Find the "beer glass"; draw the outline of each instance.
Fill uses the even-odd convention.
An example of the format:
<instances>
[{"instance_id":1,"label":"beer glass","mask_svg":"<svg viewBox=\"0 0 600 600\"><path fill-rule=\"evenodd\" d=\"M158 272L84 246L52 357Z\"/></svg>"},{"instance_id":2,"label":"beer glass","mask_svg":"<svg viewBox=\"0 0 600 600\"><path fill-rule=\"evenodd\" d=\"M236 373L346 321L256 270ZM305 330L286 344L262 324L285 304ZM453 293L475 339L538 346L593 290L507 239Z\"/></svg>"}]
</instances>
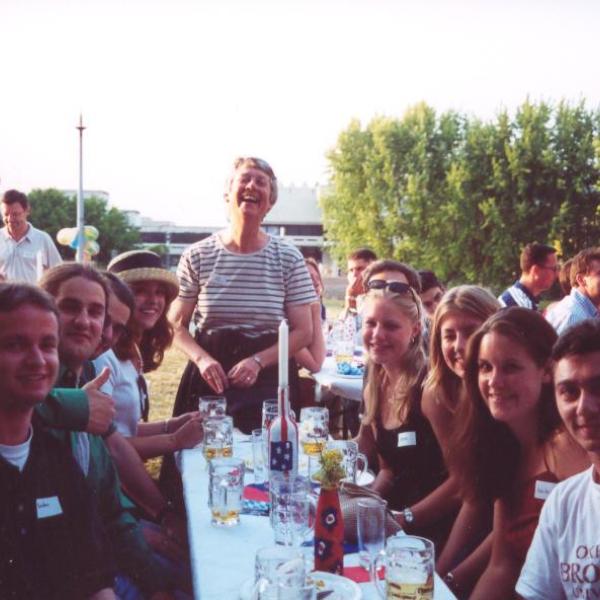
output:
<instances>
[{"instance_id":1,"label":"beer glass","mask_svg":"<svg viewBox=\"0 0 600 600\"><path fill-rule=\"evenodd\" d=\"M255 561L255 590L260 600L277 600L279 595L278 590L280 582L286 586L303 586L306 580L306 575L303 557L299 549L285 546L262 547L257 551Z\"/></svg>"},{"instance_id":2,"label":"beer glass","mask_svg":"<svg viewBox=\"0 0 600 600\"><path fill-rule=\"evenodd\" d=\"M226 416L226 398L223 396L201 396L199 399L199 403L198 410L200 415L203 420L213 417Z\"/></svg>"},{"instance_id":3,"label":"beer glass","mask_svg":"<svg viewBox=\"0 0 600 600\"><path fill-rule=\"evenodd\" d=\"M263 401L262 410L262 426L263 430L268 430L270 423L277 417L278 413L278 405L276 399L269 399Z\"/></svg>"},{"instance_id":4,"label":"beer glass","mask_svg":"<svg viewBox=\"0 0 600 600\"><path fill-rule=\"evenodd\" d=\"M433 542L425 538L403 534L390 537L386 542L385 551L376 558L375 565L376 570L381 565L385 565L385 589L377 578L375 581L380 597L390 600L400 598L408 600L433 600L434 584L434 570L435 556Z\"/></svg>"},{"instance_id":5,"label":"beer glass","mask_svg":"<svg viewBox=\"0 0 600 600\"><path fill-rule=\"evenodd\" d=\"M301 409L300 418L300 441L302 445L303 452L308 455L319 455L324 448L329 434L329 412L327 408L323 407L306 407Z\"/></svg>"},{"instance_id":6,"label":"beer glass","mask_svg":"<svg viewBox=\"0 0 600 600\"><path fill-rule=\"evenodd\" d=\"M211 510L212 518L211 523L216 526L223 527L229 527L239 524L244 480L244 460L228 456L228 458L215 458L209 462L209 499L208 504Z\"/></svg>"},{"instance_id":7,"label":"beer glass","mask_svg":"<svg viewBox=\"0 0 600 600\"><path fill-rule=\"evenodd\" d=\"M273 529L275 543L293 546L301 546L314 523L314 517L316 510L316 498L312 494L311 486L308 479L299 475L287 476L276 474L270 479L271 519L271 525Z\"/></svg>"},{"instance_id":8,"label":"beer glass","mask_svg":"<svg viewBox=\"0 0 600 600\"><path fill-rule=\"evenodd\" d=\"M206 459L209 460L220 457L231 457L233 453L233 421L231 417L226 416L220 417L211 417L203 421L204 438L203 439L203 452Z\"/></svg>"},{"instance_id":9,"label":"beer glass","mask_svg":"<svg viewBox=\"0 0 600 600\"><path fill-rule=\"evenodd\" d=\"M385 533L385 520L387 503L385 500L374 498L361 498L357 503L357 533L359 554L361 558L361 562L368 562L369 566L370 578L372 582L376 579L376 565L375 563L377 556L384 547Z\"/></svg>"},{"instance_id":10,"label":"beer glass","mask_svg":"<svg viewBox=\"0 0 600 600\"><path fill-rule=\"evenodd\" d=\"M254 479L255 483L260 484L268 479L267 458L267 454L266 441L261 428L252 430L252 443L253 463Z\"/></svg>"},{"instance_id":11,"label":"beer glass","mask_svg":"<svg viewBox=\"0 0 600 600\"><path fill-rule=\"evenodd\" d=\"M353 483L357 483L363 474L368 468L368 461L366 456L359 452L358 445L356 442L349 440L336 440L332 441L328 441L326 445L326 449L334 449L339 451L342 455L342 466L347 474L344 480Z\"/></svg>"}]
</instances>

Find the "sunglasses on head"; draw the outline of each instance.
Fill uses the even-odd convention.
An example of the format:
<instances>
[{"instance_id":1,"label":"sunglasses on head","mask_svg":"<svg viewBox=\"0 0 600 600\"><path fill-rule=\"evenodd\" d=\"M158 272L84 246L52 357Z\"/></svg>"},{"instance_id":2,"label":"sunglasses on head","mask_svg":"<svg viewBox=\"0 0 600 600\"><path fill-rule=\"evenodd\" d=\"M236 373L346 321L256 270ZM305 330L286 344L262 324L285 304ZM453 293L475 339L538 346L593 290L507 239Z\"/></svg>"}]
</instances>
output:
<instances>
[{"instance_id":1,"label":"sunglasses on head","mask_svg":"<svg viewBox=\"0 0 600 600\"><path fill-rule=\"evenodd\" d=\"M409 284L403 282L393 281L389 282L385 280L375 279L368 282L366 286L368 290L387 290L392 293L403 295L409 294L415 303L420 317L420 308L415 291Z\"/></svg>"},{"instance_id":2,"label":"sunglasses on head","mask_svg":"<svg viewBox=\"0 0 600 600\"><path fill-rule=\"evenodd\" d=\"M388 289L391 293L404 294L409 293L412 295L413 291L410 285L406 283L395 281L389 282L385 280L375 279L377 280L370 280L367 284L367 289L372 290L381 290Z\"/></svg>"}]
</instances>

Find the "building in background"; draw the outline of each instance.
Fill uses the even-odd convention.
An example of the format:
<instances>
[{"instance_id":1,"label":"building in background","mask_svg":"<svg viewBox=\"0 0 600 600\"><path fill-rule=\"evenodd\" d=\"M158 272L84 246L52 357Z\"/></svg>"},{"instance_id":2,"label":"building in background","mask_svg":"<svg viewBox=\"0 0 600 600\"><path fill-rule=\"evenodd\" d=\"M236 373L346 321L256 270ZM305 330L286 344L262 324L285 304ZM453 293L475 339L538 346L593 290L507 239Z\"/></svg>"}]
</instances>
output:
<instances>
[{"instance_id":1,"label":"building in background","mask_svg":"<svg viewBox=\"0 0 600 600\"><path fill-rule=\"evenodd\" d=\"M337 267L326 251L323 235L322 214L318 202L319 188L306 185L293 186L280 186L277 203L267 215L263 224L264 230L273 235L281 235L298 247L305 256L312 256L322 264L324 274L337 274ZM169 268L175 269L183 250L189 245L205 238L221 228L217 227L183 226L167 221L157 221L144 217L137 211L124 211L128 216L132 225L139 227L143 248L152 249L165 256L165 263Z\"/></svg>"}]
</instances>

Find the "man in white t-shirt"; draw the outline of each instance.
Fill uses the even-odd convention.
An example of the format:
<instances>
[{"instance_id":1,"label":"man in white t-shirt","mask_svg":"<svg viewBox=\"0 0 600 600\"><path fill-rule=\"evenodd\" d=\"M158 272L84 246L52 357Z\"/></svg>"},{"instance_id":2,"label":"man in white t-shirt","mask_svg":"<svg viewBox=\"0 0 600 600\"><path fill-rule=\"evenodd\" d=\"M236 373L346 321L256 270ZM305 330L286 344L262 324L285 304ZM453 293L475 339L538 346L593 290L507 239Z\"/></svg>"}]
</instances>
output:
<instances>
[{"instance_id":1,"label":"man in white t-shirt","mask_svg":"<svg viewBox=\"0 0 600 600\"><path fill-rule=\"evenodd\" d=\"M8 190L3 196L0 204L3 220L6 226L0 230L0 280L36 283L44 271L62 262L59 253L50 236L45 232L35 228L26 220L30 213L30 206L26 195L16 190Z\"/></svg>"},{"instance_id":2,"label":"man in white t-shirt","mask_svg":"<svg viewBox=\"0 0 600 600\"><path fill-rule=\"evenodd\" d=\"M555 391L558 410L568 432L587 453L592 463L591 468L558 484L546 501L516 589L522 598L547 600L569 598L600 599L600 320L590 319L575 325L560 336L553 349Z\"/></svg>"}]
</instances>

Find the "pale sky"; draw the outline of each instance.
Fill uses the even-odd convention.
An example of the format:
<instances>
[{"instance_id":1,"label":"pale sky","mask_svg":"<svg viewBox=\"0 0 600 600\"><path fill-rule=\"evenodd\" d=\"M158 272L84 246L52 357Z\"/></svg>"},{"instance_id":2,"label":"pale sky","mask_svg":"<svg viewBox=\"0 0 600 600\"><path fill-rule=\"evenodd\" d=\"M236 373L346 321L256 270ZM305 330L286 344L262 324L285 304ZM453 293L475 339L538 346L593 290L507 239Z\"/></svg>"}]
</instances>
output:
<instances>
[{"instance_id":1,"label":"pale sky","mask_svg":"<svg viewBox=\"0 0 600 600\"><path fill-rule=\"evenodd\" d=\"M76 126L80 111L88 128L84 135L84 188L106 190L117 208L140 210L145 216L191 225L216 225L224 223L222 192L231 161L238 155L258 155L271 162L282 184L327 182L326 153L354 116L366 124L374 115L399 116L410 106L423 100L440 111L455 109L487 119L503 107L512 110L529 96L532 101L585 100L589 109L600 106L599 47L600 3L595 0L435 0L306 0L299 2L284 0L189 0L0 0L0 192L12 187L27 191L35 187L77 188L78 182L78 140Z\"/></svg>"}]
</instances>

